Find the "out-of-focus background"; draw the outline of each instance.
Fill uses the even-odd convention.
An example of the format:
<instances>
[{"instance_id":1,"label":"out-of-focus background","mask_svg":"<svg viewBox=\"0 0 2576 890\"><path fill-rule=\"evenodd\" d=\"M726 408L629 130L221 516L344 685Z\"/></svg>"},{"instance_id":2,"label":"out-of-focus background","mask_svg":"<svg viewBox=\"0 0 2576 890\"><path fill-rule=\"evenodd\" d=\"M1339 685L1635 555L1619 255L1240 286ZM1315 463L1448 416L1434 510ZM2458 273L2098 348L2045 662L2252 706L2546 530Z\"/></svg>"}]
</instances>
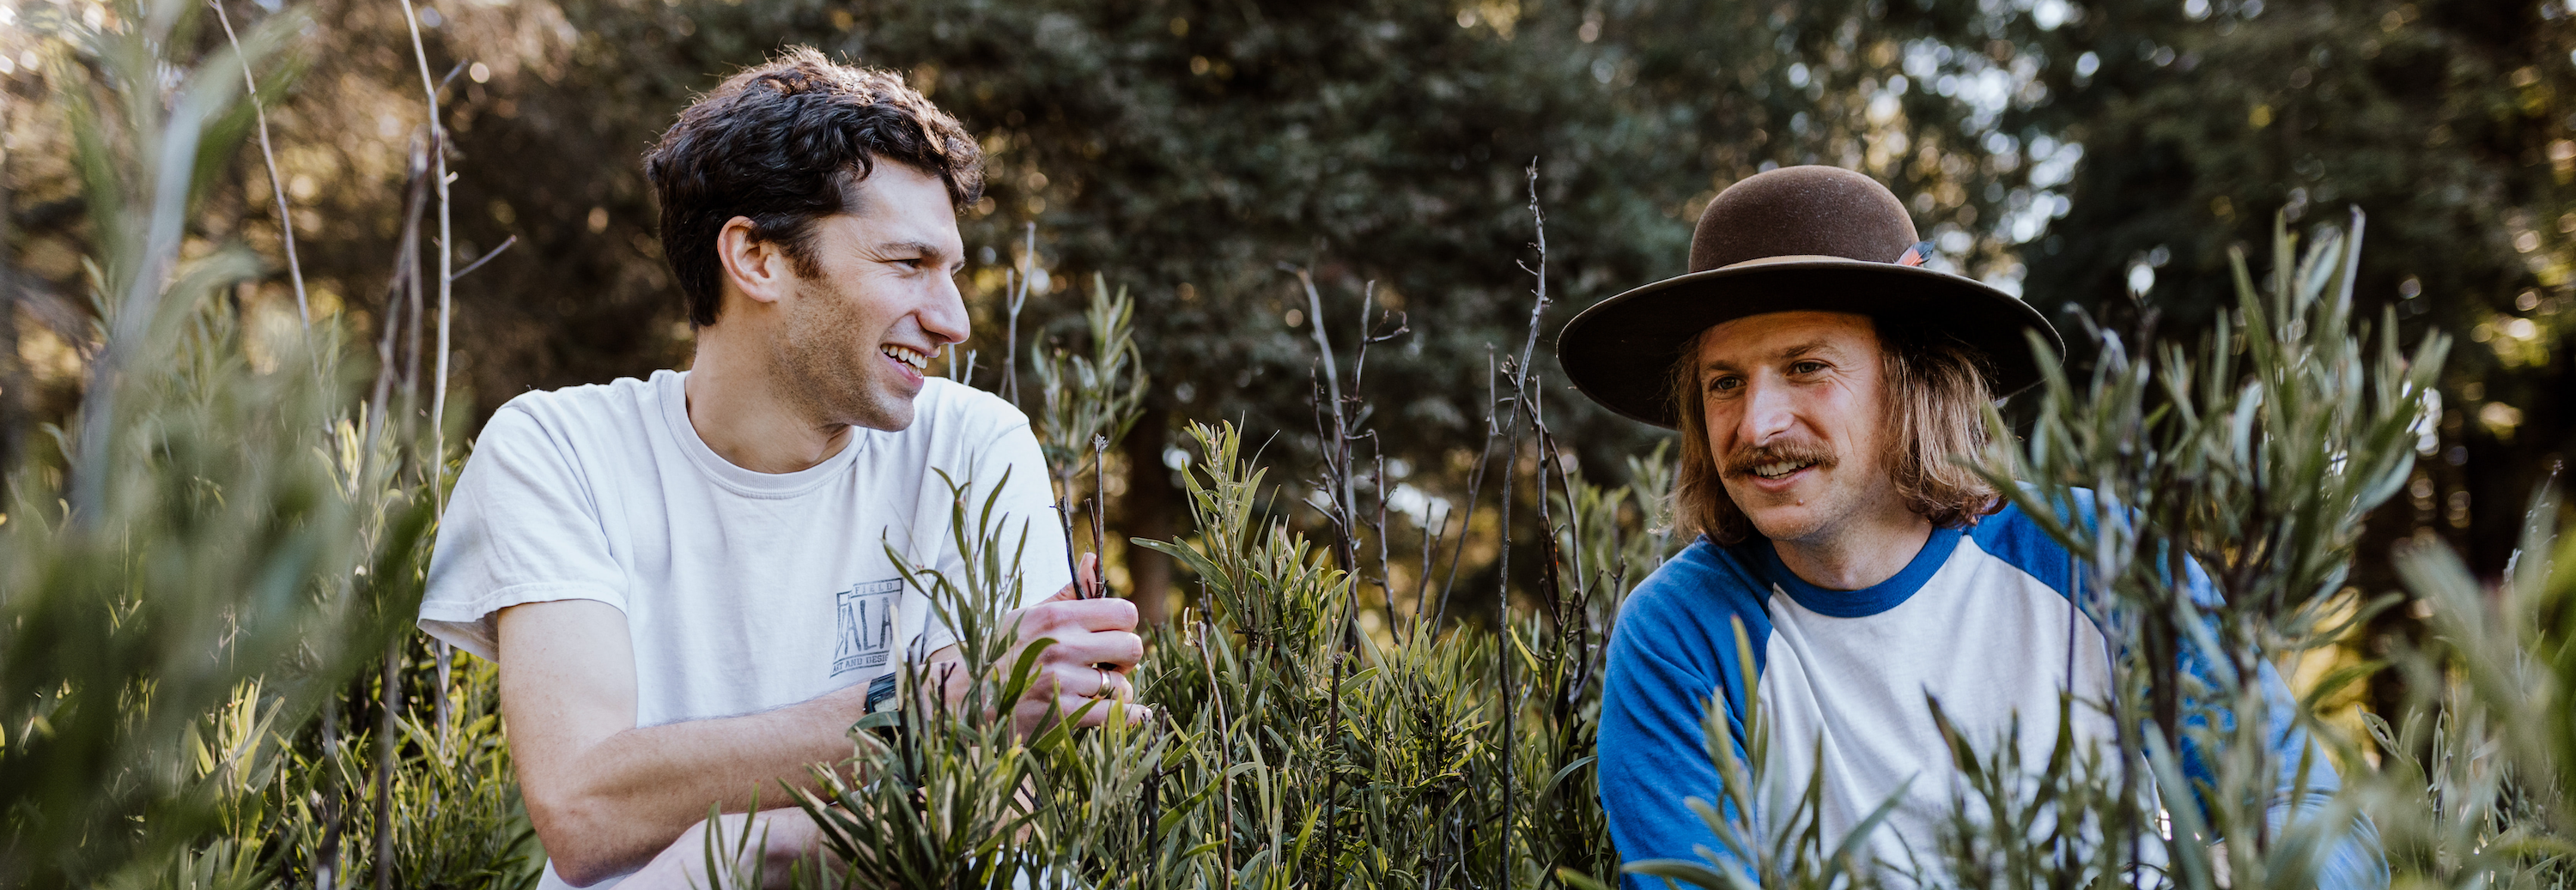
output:
<instances>
[{"instance_id":1,"label":"out-of-focus background","mask_svg":"<svg viewBox=\"0 0 2576 890\"><path fill-rule=\"evenodd\" d=\"M638 156L694 93L790 44L900 72L980 136L990 158L988 195L961 218L973 263L965 277L977 320L971 380L990 389L1002 378L1007 270L1034 269L1018 336L1025 349L1077 337L1093 276L1130 293L1149 386L1144 417L1109 463L1110 525L1121 533L1167 539L1187 517L1176 479L1184 419L1237 420L1279 467L1316 466L1314 326L1346 352L1359 337L1364 289L1412 331L1370 353L1361 385L1383 437L1395 526L1424 527L1459 513L1487 428L1488 369L1518 354L1532 303L1528 166L1546 213L1547 334L1592 301L1682 271L1692 221L1719 188L1772 165L1823 163L1861 169L1891 184L1946 268L2019 292L2073 336L2086 321L2188 341L2226 304L2228 249L2268 250L2276 212L2294 229L2369 214L2359 291L2365 318L2392 312L2407 345L2435 329L2458 336L2411 485L2376 516L2352 585L2394 591L2384 545L2416 535L2448 539L2484 574L2503 570L2531 489L2571 444L2567 346L2576 259L2576 2L2346 0L1476 0L1472 2L439 0L414 7L429 66L447 85L456 256L518 242L456 285L453 411L468 432L513 394L687 366L692 338L663 264ZM190 245L242 244L279 263L281 224L293 227L314 310L373 337L395 265L408 155L425 131L420 70L400 2L227 0L224 9L244 29L281 14L309 16L285 50L300 70L268 107L278 177L294 210L281 222L257 151L207 171ZM63 447L42 431L76 409L100 335L83 258L98 252L59 92L91 61L65 36L120 14L95 0L5 0L0 28L0 467ZM1590 406L1541 358L1546 421L1592 477L1612 479L1663 435ZM1163 557L1111 542L1117 582L1153 614L1183 595ZM245 318L295 312L282 264L232 294ZM1492 585L1495 525L1468 529L1468 589ZM2363 653L2416 624L2399 608L2355 641ZM202 21L180 36L213 48L224 34ZM1312 270L1321 317L1286 267ZM1490 615L1491 599L1475 596L1451 617Z\"/></svg>"},{"instance_id":2,"label":"out-of-focus background","mask_svg":"<svg viewBox=\"0 0 2576 890\"><path fill-rule=\"evenodd\" d=\"M492 664L429 642L411 625L443 495L480 422L515 394L687 366L692 336L663 266L637 158L696 92L792 44L899 72L970 126L990 155L989 195L963 214L976 333L943 372L1013 396L1032 416L1078 524L1147 620L1139 687L1163 725L1013 739L1005 722L907 708L889 745L853 738L864 787L828 787L839 853L879 886L1006 887L1031 874L1107 887L1600 887L1622 875L1595 795L1602 659L1623 596L1677 545L1656 507L1671 483L1669 436L1601 412L1565 386L1548 340L1582 306L1683 270L1692 221L1720 188L1775 164L1834 163L1887 180L1948 269L2021 293L2066 332L2077 385L2006 406L2029 436L1981 459L2048 492L2089 485L2145 518L2070 546L2096 571L2123 682L2105 706L2164 736L2027 773L1999 759L1936 856L1974 886L2130 886L2151 844L2164 887L2314 888L2302 851L2341 835L2333 818L2273 829L2272 717L2315 728L2345 780L2327 811L2369 816L2399 887L2563 886L2576 825L2576 571L2551 536L2568 518L2539 492L2571 443L2562 347L2576 318L2576 1L2016 0L831 3L682 0L0 0L0 887L532 887L545 855L515 783ZM1792 813L1762 885L1852 887ZM2190 686L2157 646L2188 636L2239 669L2231 691ZM2179 606L2165 560L2190 556L2220 580L2225 606ZM2256 663L2272 659L2306 697L2292 715L2265 714ZM2230 751L2211 781L2182 786L2167 751ZM976 588L954 614L989 617L1000 592Z\"/></svg>"}]
</instances>

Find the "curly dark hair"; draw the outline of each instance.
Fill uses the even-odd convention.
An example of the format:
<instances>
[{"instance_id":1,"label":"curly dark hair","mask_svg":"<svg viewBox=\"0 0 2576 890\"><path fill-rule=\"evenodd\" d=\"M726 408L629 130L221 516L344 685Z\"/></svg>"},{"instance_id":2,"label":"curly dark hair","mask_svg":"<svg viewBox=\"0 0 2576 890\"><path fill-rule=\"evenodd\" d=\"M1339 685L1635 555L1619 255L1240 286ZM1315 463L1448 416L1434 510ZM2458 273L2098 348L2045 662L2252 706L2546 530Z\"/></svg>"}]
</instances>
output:
<instances>
[{"instance_id":1,"label":"curly dark hair","mask_svg":"<svg viewBox=\"0 0 2576 890\"><path fill-rule=\"evenodd\" d=\"M645 157L645 170L660 203L662 249L684 295L692 325L713 325L720 310L722 267L716 251L716 235L734 216L749 218L755 238L778 244L798 275L816 276L809 240L814 219L855 210L854 186L871 174L879 159L906 164L942 178L953 205L962 208L981 197L983 171L981 149L956 119L936 107L895 73L834 63L811 47L794 47L762 64L739 72L689 106Z\"/></svg>"}]
</instances>

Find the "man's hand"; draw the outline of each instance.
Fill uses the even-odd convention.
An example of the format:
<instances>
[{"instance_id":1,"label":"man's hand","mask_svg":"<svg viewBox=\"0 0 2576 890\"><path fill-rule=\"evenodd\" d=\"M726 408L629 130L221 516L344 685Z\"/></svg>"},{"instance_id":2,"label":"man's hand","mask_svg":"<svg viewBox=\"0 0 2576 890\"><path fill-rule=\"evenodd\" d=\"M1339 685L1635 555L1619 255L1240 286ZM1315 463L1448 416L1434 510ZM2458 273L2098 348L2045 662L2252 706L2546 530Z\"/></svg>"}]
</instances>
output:
<instances>
[{"instance_id":1,"label":"man's hand","mask_svg":"<svg viewBox=\"0 0 2576 890\"><path fill-rule=\"evenodd\" d=\"M1112 709L1123 709L1130 724L1148 720L1152 709L1133 703L1134 690L1128 675L1143 657L1143 641L1135 631L1138 617L1133 603L1116 597L1083 598L1082 591L1102 591L1096 555L1082 556L1078 578L1046 600L1004 615L1003 625L1017 627L1017 640L997 663L1003 669L1016 664L1027 647L1042 639L1055 641L1041 652L1033 680L1022 698L1011 705L1015 728L1023 736L1034 734L1060 716L1080 714L1077 726L1096 726L1107 722ZM960 658L954 645L931 656L928 674L941 677L951 705L961 702L969 688L957 670L943 669Z\"/></svg>"},{"instance_id":2,"label":"man's hand","mask_svg":"<svg viewBox=\"0 0 2576 890\"><path fill-rule=\"evenodd\" d=\"M499 612L501 704L531 816L558 872L578 885L592 883L652 859L690 826L703 820L710 800L737 814L765 791L774 796L780 783L814 790L808 764L840 762L851 754L846 730L863 712L864 686L846 687L804 703L748 715L636 728L634 657L623 612L601 602L571 600L518 605ZM1018 622L1018 641L1001 663L1012 665L1034 640L1051 638L1028 694L1011 706L1016 728L1025 735L1095 702L1077 725L1104 724L1111 708L1123 708L1131 721L1146 720L1151 709L1128 703L1134 692L1126 676L1144 653L1134 606L1121 598L1080 599L1070 583L1049 599L1005 616ZM1078 588L1099 591L1097 560L1085 556ZM956 675L939 667L959 660L953 645L931 657L931 676ZM952 704L964 699L964 677L952 676L945 688ZM793 832L776 835L775 841L797 841Z\"/></svg>"}]
</instances>

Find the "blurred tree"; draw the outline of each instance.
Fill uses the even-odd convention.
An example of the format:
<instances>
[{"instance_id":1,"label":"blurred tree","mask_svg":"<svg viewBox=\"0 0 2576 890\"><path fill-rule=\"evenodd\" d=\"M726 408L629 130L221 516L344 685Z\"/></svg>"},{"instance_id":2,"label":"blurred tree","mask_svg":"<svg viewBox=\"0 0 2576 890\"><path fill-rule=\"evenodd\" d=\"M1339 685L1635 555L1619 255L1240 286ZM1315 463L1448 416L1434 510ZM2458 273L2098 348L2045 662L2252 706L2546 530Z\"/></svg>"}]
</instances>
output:
<instances>
[{"instance_id":1,"label":"blurred tree","mask_svg":"<svg viewBox=\"0 0 2576 890\"><path fill-rule=\"evenodd\" d=\"M2151 0L2086 4L2039 0L2002 31L1989 53L2039 55L2038 78L2058 98L2005 117L2005 138L2051 135L2081 143L2084 160L2066 188L2072 212L2024 250L2032 293L2084 306L2115 326L2141 321L2141 291L2163 337L2199 337L2227 292L2227 249L2267 243L2276 208L2295 225L2342 222L2350 205L2370 215L2359 292L2365 319L2393 307L2407 343L2436 328L2464 337L2445 373L2442 402L2409 493L2379 512L2353 581L2371 592L2397 590L2386 544L2415 534L2447 537L2482 574L2502 572L2533 490L2571 445L2567 341L2576 322L2576 189L2576 107L2567 98L2576 87L2576 22L2564 0L2423 4L2370 0ZM2415 622L2401 612L2382 621L2381 632L2411 633Z\"/></svg>"},{"instance_id":2,"label":"blurred tree","mask_svg":"<svg viewBox=\"0 0 2576 890\"><path fill-rule=\"evenodd\" d=\"M457 373L477 417L521 390L597 381L685 363L691 340L658 258L653 208L634 159L696 90L786 44L805 43L906 74L983 137L992 157L990 198L967 215L978 383L992 387L1003 365L999 292L1033 221L1045 286L1022 321L1022 350L1071 334L1080 301L1071 285L1099 271L1139 296L1138 341L1157 384L1124 463L1123 532L1164 536L1177 498L1160 470L1176 418L1232 417L1271 431L1307 466L1315 455L1312 324L1324 324L1347 366L1360 333L1360 293L1375 281L1377 306L1406 312L1413 333L1373 350L1363 388L1398 480L1461 507L1483 433L1486 368L1516 353L1528 322L1532 230L1523 169L1535 157L1551 225L1547 330L1596 299L1682 271L1691 222L1716 190L1769 164L1823 162L1867 170L1892 182L1951 267L2011 285L2024 274L2011 239L2067 209L2052 191L2081 152L2059 139L1995 137L2000 116L2040 109L2058 95L2036 77L2036 57L1970 51L2016 16L2015 9L1842 0L1800 4L1634 0L1219 4L1187 0L890 3L563 0L514 4L446 1L417 7L434 75L445 78L460 262L516 234L520 243L458 286ZM385 287L402 157L421 132L417 79L399 4L324 0L312 8L311 76L275 116L283 169L318 310L373 317ZM1602 479L1658 437L1553 385L1549 421ZM246 158L219 187L206 231L279 256L264 172ZM77 215L22 213L8 230L31 275L62 293L79 274ZM1315 319L1284 263L1313 270L1327 317ZM1131 577L1151 607L1163 569L1139 552ZM245 298L277 300L283 276ZM234 4L244 21L267 14L257 3ZM60 324L59 340L80 343L78 324ZM1539 379L1560 379L1543 348Z\"/></svg>"},{"instance_id":3,"label":"blurred tree","mask_svg":"<svg viewBox=\"0 0 2576 890\"><path fill-rule=\"evenodd\" d=\"M1481 392L1496 349L1508 360L1527 325L1530 279L1512 260L1533 259L1523 166L1536 157L1555 235L1548 266L1557 307L1547 327L1596 299L1682 270L1690 224L1715 190L1766 163L1826 162L1873 169L1916 194L1928 226L1964 230L1995 208L1986 167L1945 158L1948 98L1914 94L1940 128L1905 124L1899 42L1942 24L1927 16L1887 22L1880 4L1741 5L1370 2L1260 5L1163 2L699 6L683 23L621 9L565 7L581 31L606 44L648 48L674 29L695 37L649 69L684 73L738 64L771 47L716 35L771 34L902 71L982 134L994 160L987 199L968 220L970 241L987 247L977 289L998 293L1023 220L1039 225L1039 266L1062 298L1035 300L1020 343L1044 343L1077 304L1066 284L1102 270L1140 295L1139 341L1159 383L1130 446L1123 532L1162 537L1178 499L1160 470L1173 417L1249 415L1250 428L1284 430L1295 454L1314 455L1312 324L1325 324L1347 363L1360 333L1359 296L1374 281L1376 306L1407 313L1413 334L1372 353L1365 393L1381 422L1402 428L1388 455L1450 494L1461 489L1484 433ZM1596 468L1615 467L1653 435L1568 396L1550 413ZM976 348L989 375L1001 369L999 301L985 300ZM1325 318L1315 319L1285 265L1312 268L1325 290ZM1151 600L1158 567L1138 554L1137 590Z\"/></svg>"}]
</instances>

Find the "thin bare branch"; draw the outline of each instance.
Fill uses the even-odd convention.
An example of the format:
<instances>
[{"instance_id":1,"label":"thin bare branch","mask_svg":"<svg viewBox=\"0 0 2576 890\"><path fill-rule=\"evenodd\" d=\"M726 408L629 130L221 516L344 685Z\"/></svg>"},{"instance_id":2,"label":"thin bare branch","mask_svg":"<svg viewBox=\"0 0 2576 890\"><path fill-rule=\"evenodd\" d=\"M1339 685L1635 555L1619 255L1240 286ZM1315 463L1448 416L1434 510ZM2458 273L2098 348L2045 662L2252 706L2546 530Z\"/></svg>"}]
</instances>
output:
<instances>
[{"instance_id":1,"label":"thin bare branch","mask_svg":"<svg viewBox=\"0 0 2576 890\"><path fill-rule=\"evenodd\" d=\"M378 320L380 335L377 353L377 373L366 409L366 432L360 467L350 480L354 493L376 484L377 458L395 381L395 355L394 344L408 269L414 268L421 219L428 198L427 153L415 142L410 158L407 194L393 277L387 288L383 313Z\"/></svg>"},{"instance_id":2,"label":"thin bare branch","mask_svg":"<svg viewBox=\"0 0 2576 890\"><path fill-rule=\"evenodd\" d=\"M446 166L446 142L439 93L467 65L460 60L442 80L432 84L417 14L409 0L401 0L415 59L423 79L427 120L432 136L434 179L438 210L438 320L433 388L429 416L431 443L427 462L428 480L436 512L443 517L447 491L445 480L444 422L451 350L452 314L452 286L459 274L453 271L454 247L449 187L453 178ZM442 745L446 739L449 705L445 694L453 659L444 640L433 642L438 682L431 693ZM386 873L379 869L379 890L387 884Z\"/></svg>"},{"instance_id":3,"label":"thin bare branch","mask_svg":"<svg viewBox=\"0 0 2576 890\"><path fill-rule=\"evenodd\" d=\"M301 323L309 333L311 325L309 303L297 253L293 220L287 194L276 163L264 107L247 56L242 56L246 95L252 105L261 152L278 211L278 218L284 256ZM241 56L241 45L221 0L208 0L237 56Z\"/></svg>"},{"instance_id":4,"label":"thin bare branch","mask_svg":"<svg viewBox=\"0 0 2576 890\"><path fill-rule=\"evenodd\" d=\"M1095 487L1092 502L1092 520L1094 543L1093 551L1095 558L1105 560L1105 509L1106 501L1105 454L1110 442L1105 434L1095 433L1093 437L1094 454L1093 467L1095 478ZM1101 593L1106 596L1105 575Z\"/></svg>"},{"instance_id":5,"label":"thin bare branch","mask_svg":"<svg viewBox=\"0 0 2576 890\"><path fill-rule=\"evenodd\" d=\"M1001 395L1015 407L1020 407L1020 390L1016 363L1018 320L1027 300L1031 270L1035 269L1034 222L1028 222L1024 228L1025 244L1017 268L1009 272L1006 323L1005 367L1000 385Z\"/></svg>"},{"instance_id":6,"label":"thin bare branch","mask_svg":"<svg viewBox=\"0 0 2576 890\"><path fill-rule=\"evenodd\" d=\"M507 237L504 242L471 263L453 273L449 278L450 282L460 279L478 269L495 258L517 242L517 235L513 234Z\"/></svg>"}]
</instances>

